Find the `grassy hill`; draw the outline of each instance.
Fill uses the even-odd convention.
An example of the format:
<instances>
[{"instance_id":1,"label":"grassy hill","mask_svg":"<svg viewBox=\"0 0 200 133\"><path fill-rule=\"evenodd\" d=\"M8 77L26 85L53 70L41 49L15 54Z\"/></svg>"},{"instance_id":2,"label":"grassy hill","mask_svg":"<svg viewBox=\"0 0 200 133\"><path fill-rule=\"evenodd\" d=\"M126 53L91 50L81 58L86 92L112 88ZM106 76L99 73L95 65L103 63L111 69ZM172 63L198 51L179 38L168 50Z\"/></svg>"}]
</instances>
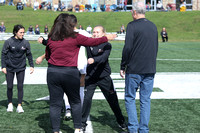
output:
<instances>
[{"instance_id":1,"label":"grassy hill","mask_svg":"<svg viewBox=\"0 0 200 133\"><path fill-rule=\"evenodd\" d=\"M189 12L147 12L146 14L146 18L154 22L156 25L158 29L159 35L162 28L162 27L166 27L167 30L169 35L169 41L177 41L181 42L188 41L200 41L200 22L200 12L198 11L191 11ZM11 6L0 6L0 21L4 21L7 28L7 32L12 32L13 26L16 24L20 24L24 25L26 29L31 25L35 26L38 23L41 29L41 33L42 31L43 33L44 25L48 24L49 28L52 26L53 22L57 15L61 13L61 12L48 11L42 10L33 11L33 9L31 8L25 8L25 10L21 11L17 11L15 7ZM120 26L123 24L126 26L132 19L131 12L99 12L95 13L91 12L85 12L81 13L72 13L76 15L78 19L78 23L82 25L85 29L89 24L93 27L100 24L104 26L108 32L114 32L119 31ZM161 40L160 35L159 38Z\"/></svg>"},{"instance_id":2,"label":"grassy hill","mask_svg":"<svg viewBox=\"0 0 200 133\"><path fill-rule=\"evenodd\" d=\"M167 28L170 43L159 43L157 67L157 72L200 72L200 65L199 61L200 57L199 50L200 52L200 11L194 11L190 12L147 12L146 17L157 25L159 33L163 25ZM2 84L5 80L5 75L1 73L0 76L0 81L1 85L0 92L0 133L52 133L49 117L49 101L36 101L35 99L49 95L47 85L42 85L38 84L32 85L24 85L24 94L23 107L26 113L20 114L15 112L17 103L17 86L14 84L13 95L13 102L15 107L13 113L6 113L7 103L7 86ZM150 129L150 133L199 133L200 129L199 123L200 119L199 114L200 116L200 99L153 99L151 103L151 117L149 125ZM60 12L47 11L39 10L34 12L32 8L27 8L23 11L16 11L15 7L7 6L0 6L0 22L4 21L7 28L7 32L12 32L13 26L18 23L23 24L27 29L30 24L33 25L39 24L42 32L45 24L47 24L50 28L55 18ZM118 31L122 23L126 25L132 20L130 12L104 12L94 13L73 13L78 17L79 23L85 27L89 25L93 26L99 24L105 26L108 32ZM93 128L95 133L123 133L118 127L114 115L109 106L106 100L93 100L92 105L90 119L91 117ZM121 56L124 41L112 41L112 49L109 60L112 72L119 73L120 68ZM35 41L30 41L34 62L36 58L44 53L45 47ZM61 131L64 133L73 133L73 121L65 121L62 119L61 124ZM124 100L119 100L119 102L121 109L126 121L128 119L124 102ZM35 67L46 67L47 64L46 60L40 65L35 65ZM136 104L138 111L138 117L139 115L139 107L140 105L139 100L136 100ZM0 41L0 50L2 48L4 41ZM193 87L192 85L187 91L192 91ZM62 112L62 118L65 115ZM169 84L173 84L173 82L169 82ZM187 80L190 82L191 78ZM176 91L172 94L175 95Z\"/></svg>"}]
</instances>

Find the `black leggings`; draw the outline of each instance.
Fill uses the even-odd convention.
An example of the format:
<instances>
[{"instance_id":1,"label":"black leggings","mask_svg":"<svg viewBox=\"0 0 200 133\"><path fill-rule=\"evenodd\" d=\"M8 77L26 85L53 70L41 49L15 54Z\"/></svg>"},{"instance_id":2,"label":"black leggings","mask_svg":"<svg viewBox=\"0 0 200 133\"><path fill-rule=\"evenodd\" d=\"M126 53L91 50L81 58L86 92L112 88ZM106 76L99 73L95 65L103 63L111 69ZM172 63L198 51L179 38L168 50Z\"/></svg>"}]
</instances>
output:
<instances>
[{"instance_id":1,"label":"black leggings","mask_svg":"<svg viewBox=\"0 0 200 133\"><path fill-rule=\"evenodd\" d=\"M168 41L168 36L164 37L162 35L162 41L165 42L165 39L167 43Z\"/></svg>"},{"instance_id":2,"label":"black leggings","mask_svg":"<svg viewBox=\"0 0 200 133\"><path fill-rule=\"evenodd\" d=\"M13 89L13 82L15 73L16 73L17 82L18 96L18 104L22 104L23 94L23 86L24 80L25 70L23 71L17 72L11 72L7 71L6 77L7 85L7 91L8 103L12 103Z\"/></svg>"},{"instance_id":3,"label":"black leggings","mask_svg":"<svg viewBox=\"0 0 200 133\"><path fill-rule=\"evenodd\" d=\"M60 117L63 104L63 95L65 92L68 97L69 101L72 111L72 117L74 124L74 128L81 128L81 109L80 90L80 81L79 72L77 68L71 67L59 67L53 66L55 67L50 66L52 67L48 67L47 74L47 81L50 97L50 117L52 128L53 128L53 132L59 132L60 124Z\"/></svg>"},{"instance_id":4,"label":"black leggings","mask_svg":"<svg viewBox=\"0 0 200 133\"><path fill-rule=\"evenodd\" d=\"M101 79L96 80L87 76L86 75L85 83L85 87L86 91L84 96L84 100L82 110L82 124L85 125L86 125L86 122L89 115L92 103L92 98L94 94L96 87L99 86L102 92L110 106L110 107L114 113L115 117L116 117L117 121L119 124L123 124L125 120L123 116L118 102L118 98L116 92L114 88L113 82L110 76L107 76Z\"/></svg>"}]
</instances>

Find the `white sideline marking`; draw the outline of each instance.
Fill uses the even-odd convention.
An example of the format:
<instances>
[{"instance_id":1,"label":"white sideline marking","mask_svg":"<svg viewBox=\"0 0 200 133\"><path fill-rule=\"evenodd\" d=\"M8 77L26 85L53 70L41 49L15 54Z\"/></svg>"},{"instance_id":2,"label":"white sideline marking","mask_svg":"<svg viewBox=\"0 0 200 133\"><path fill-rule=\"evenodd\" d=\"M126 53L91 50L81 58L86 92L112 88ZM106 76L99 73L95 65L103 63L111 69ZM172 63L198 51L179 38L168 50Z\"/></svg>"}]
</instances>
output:
<instances>
[{"instance_id":1,"label":"white sideline marking","mask_svg":"<svg viewBox=\"0 0 200 133\"><path fill-rule=\"evenodd\" d=\"M198 59L161 59L157 58L157 60L170 61L183 61L196 62L200 62L200 60ZM121 58L109 58L109 60L121 60Z\"/></svg>"},{"instance_id":2,"label":"white sideline marking","mask_svg":"<svg viewBox=\"0 0 200 133\"><path fill-rule=\"evenodd\" d=\"M154 87L160 88L160 89L164 91L165 92L153 92L151 96L152 99L187 99L200 98L200 72L172 72L164 73L160 72L162 73L156 73L154 83ZM46 69L48 68L42 67L36 67L34 73L32 74L29 73L29 68L26 69L25 76L24 84L46 84ZM115 88L121 88L117 93L119 99L124 99L124 93L123 88L124 90L125 86L124 80L119 80L120 78L119 73L112 73L111 76L113 79L114 84ZM97 93L94 94L93 99L105 99L102 93L99 93L97 89ZM139 97L138 93L137 92L136 96L137 100ZM16 77L14 80L14 84L16 84ZM5 82L2 84L6 84L6 80Z\"/></svg>"},{"instance_id":3,"label":"white sideline marking","mask_svg":"<svg viewBox=\"0 0 200 133\"><path fill-rule=\"evenodd\" d=\"M30 69L28 66L25 71L25 75L24 84L47 84L46 81L47 71L47 67L36 67L35 66L34 71L31 75L30 73ZM14 84L17 84L16 77L16 75L14 79ZM2 83L5 84L6 84L6 80L5 82Z\"/></svg>"},{"instance_id":4,"label":"white sideline marking","mask_svg":"<svg viewBox=\"0 0 200 133\"><path fill-rule=\"evenodd\" d=\"M158 60L162 60L167 61L165 60L170 61L188 61L195 62L199 62L200 60L196 59L156 59Z\"/></svg>"},{"instance_id":5,"label":"white sideline marking","mask_svg":"<svg viewBox=\"0 0 200 133\"><path fill-rule=\"evenodd\" d=\"M167 73L158 73L155 75L154 86L154 87L159 88L162 90L164 91L162 92L152 92L151 99L193 99L197 98L196 99L200 98L200 72L171 72ZM93 97L93 99L105 99L102 93L95 93ZM125 87L125 83L118 83L114 84L116 88L123 88ZM124 99L124 92L117 92L118 98L119 99ZM137 91L136 95L136 99L139 99L139 94Z\"/></svg>"},{"instance_id":6,"label":"white sideline marking","mask_svg":"<svg viewBox=\"0 0 200 133\"><path fill-rule=\"evenodd\" d=\"M48 101L50 97L49 95L44 97L38 98L35 100L39 101L43 101L41 100Z\"/></svg>"}]
</instances>

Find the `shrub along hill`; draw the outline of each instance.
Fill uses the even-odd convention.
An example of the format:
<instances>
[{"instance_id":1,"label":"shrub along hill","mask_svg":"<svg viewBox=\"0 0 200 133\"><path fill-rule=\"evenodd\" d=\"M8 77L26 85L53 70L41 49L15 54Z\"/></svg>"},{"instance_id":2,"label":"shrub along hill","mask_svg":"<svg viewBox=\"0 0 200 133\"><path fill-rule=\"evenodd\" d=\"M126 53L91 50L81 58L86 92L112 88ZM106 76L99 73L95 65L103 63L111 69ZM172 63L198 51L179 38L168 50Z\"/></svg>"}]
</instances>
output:
<instances>
[{"instance_id":1,"label":"shrub along hill","mask_svg":"<svg viewBox=\"0 0 200 133\"><path fill-rule=\"evenodd\" d=\"M200 41L200 11L196 11L180 12L173 11L171 12L146 12L146 18L155 23L158 29L159 36L159 40L161 40L160 33L162 27L166 27L169 37L169 41L177 41L181 42L194 41ZM57 15L62 12L58 12L42 10L33 11L33 9L28 7L21 11L17 11L15 6L0 6L0 22L4 20L7 30L6 32L12 32L13 26L16 24L21 24L25 26L26 30L28 29L29 25L33 25L33 28L37 24L39 24L41 32L44 32L44 27L47 23L49 31ZM107 32L114 32L119 31L122 24L126 27L129 22L133 20L130 12L95 12L97 13L91 12L83 12L81 13L72 13L77 16L78 20L78 25L81 24L85 29L89 24L93 27L96 25L103 25L106 29Z\"/></svg>"}]
</instances>

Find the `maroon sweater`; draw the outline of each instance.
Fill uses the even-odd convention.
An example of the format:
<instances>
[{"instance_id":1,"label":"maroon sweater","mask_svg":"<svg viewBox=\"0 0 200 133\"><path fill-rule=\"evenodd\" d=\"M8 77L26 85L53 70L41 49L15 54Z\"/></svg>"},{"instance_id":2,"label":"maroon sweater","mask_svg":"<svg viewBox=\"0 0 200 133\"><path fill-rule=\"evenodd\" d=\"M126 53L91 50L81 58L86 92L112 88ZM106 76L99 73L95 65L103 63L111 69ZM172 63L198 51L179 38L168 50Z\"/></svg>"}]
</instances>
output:
<instances>
[{"instance_id":1,"label":"maroon sweater","mask_svg":"<svg viewBox=\"0 0 200 133\"><path fill-rule=\"evenodd\" d=\"M80 46L93 46L101 44L108 41L107 37L97 38L89 38L84 36L80 34L77 34L77 37L75 38L70 37L65 39L62 41L53 41L50 39L48 40L47 47L49 47L49 51L50 53L49 57L48 62L49 63L53 65L60 66L77 66L78 53L79 53ZM48 54L47 52L46 54Z\"/></svg>"}]
</instances>

